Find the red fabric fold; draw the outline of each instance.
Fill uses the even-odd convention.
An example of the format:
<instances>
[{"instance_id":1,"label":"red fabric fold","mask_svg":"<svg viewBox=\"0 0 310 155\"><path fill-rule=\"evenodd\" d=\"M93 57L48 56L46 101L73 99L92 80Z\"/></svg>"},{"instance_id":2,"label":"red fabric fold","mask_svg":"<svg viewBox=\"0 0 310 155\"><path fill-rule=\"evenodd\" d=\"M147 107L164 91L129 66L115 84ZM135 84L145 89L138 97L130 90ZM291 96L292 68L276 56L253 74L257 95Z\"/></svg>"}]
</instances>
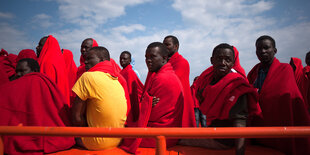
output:
<instances>
[{"instance_id":1,"label":"red fabric fold","mask_svg":"<svg viewBox=\"0 0 310 155\"><path fill-rule=\"evenodd\" d=\"M53 81L45 75L41 73L29 73L18 79L8 83L0 87L0 119L0 125L11 126L16 126L20 124L24 126L65 126L70 125L68 116L69 116L67 104L64 97ZM26 153L37 154L49 153L67 149L74 145L74 137L63 137L41 136L3 136L5 153L12 154L22 154Z\"/></svg>"},{"instance_id":2,"label":"red fabric fold","mask_svg":"<svg viewBox=\"0 0 310 155\"><path fill-rule=\"evenodd\" d=\"M77 67L74 61L72 52L70 50L64 49L63 50L63 56L65 61L67 74L69 84L70 96L70 107L72 106L74 98L75 98L75 94L72 90L72 88L74 85L76 81L76 79Z\"/></svg>"},{"instance_id":3,"label":"red fabric fold","mask_svg":"<svg viewBox=\"0 0 310 155\"><path fill-rule=\"evenodd\" d=\"M236 47L233 46L235 58L235 62L233 67L232 68L234 69L245 78L246 78L245 70L243 68L240 64L239 55L239 53Z\"/></svg>"},{"instance_id":4,"label":"red fabric fold","mask_svg":"<svg viewBox=\"0 0 310 155\"><path fill-rule=\"evenodd\" d=\"M110 61L106 61L108 60L101 62L97 64L91 68L90 67L89 72L99 71L110 74L111 76L116 77L117 77L119 82L122 86L124 89L125 94L127 102L127 115L130 114L131 110L131 106L129 94L127 86L127 83L123 76L119 73L117 69L115 69L113 63Z\"/></svg>"},{"instance_id":5,"label":"red fabric fold","mask_svg":"<svg viewBox=\"0 0 310 155\"><path fill-rule=\"evenodd\" d=\"M22 59L27 58L31 58L35 60L37 60L37 56L34 50L30 49L24 49L20 51L16 59L16 63L17 62Z\"/></svg>"},{"instance_id":6,"label":"red fabric fold","mask_svg":"<svg viewBox=\"0 0 310 155\"><path fill-rule=\"evenodd\" d=\"M189 80L190 69L188 61L181 55L177 52L167 61L171 64L175 73L179 79L181 81L184 93L184 98L185 102L183 112L183 119L182 121L183 125L181 126L186 127L196 127L196 124L194 110L194 103L191 92Z\"/></svg>"},{"instance_id":7,"label":"red fabric fold","mask_svg":"<svg viewBox=\"0 0 310 155\"><path fill-rule=\"evenodd\" d=\"M38 62L40 66L40 72L45 74L54 81L62 93L65 97L68 105L70 104L70 94L68 78L68 73L67 73L65 61L61 52L61 50L58 41L51 35L49 35L41 51L39 58L38 57Z\"/></svg>"},{"instance_id":8,"label":"red fabric fold","mask_svg":"<svg viewBox=\"0 0 310 155\"><path fill-rule=\"evenodd\" d=\"M289 64L280 63L278 59L274 58L273 62L270 67L266 78L260 91L259 98L259 103L262 110L263 118L261 119L257 119L252 122L254 126L310 126L310 118L301 94L297 86L294 76L293 70ZM277 138L273 139L255 139L258 143L277 149L287 154L310 154L310 143L309 138ZM259 68L261 64L259 63L249 72L248 77L249 82L253 84L257 78Z\"/></svg>"},{"instance_id":9,"label":"red fabric fold","mask_svg":"<svg viewBox=\"0 0 310 155\"><path fill-rule=\"evenodd\" d=\"M1 48L0 55L1 56L8 56L8 52L6 50L2 49Z\"/></svg>"},{"instance_id":10,"label":"red fabric fold","mask_svg":"<svg viewBox=\"0 0 310 155\"><path fill-rule=\"evenodd\" d=\"M143 85L139 78L138 78L131 65L130 64L124 68L120 73L124 78L126 80L130 98L131 106L131 112L128 116L126 121L127 123L127 124L136 122L138 120L139 116L140 103L140 99L142 95L143 89Z\"/></svg>"},{"instance_id":11,"label":"red fabric fold","mask_svg":"<svg viewBox=\"0 0 310 155\"><path fill-rule=\"evenodd\" d=\"M176 75L175 75L170 63L166 63L157 73L148 74L147 78L149 82L145 85L141 103L141 108L138 123L138 127L182 127L182 116L184 104L184 96L181 83ZM124 138L121 148L130 153L135 153L138 147L156 147L156 143L154 139L146 138ZM176 139L166 139L167 148L176 145L177 141ZM158 103L152 108L152 100L154 96L160 99Z\"/></svg>"},{"instance_id":12,"label":"red fabric fold","mask_svg":"<svg viewBox=\"0 0 310 155\"><path fill-rule=\"evenodd\" d=\"M306 73L303 68L301 59L292 57L293 58L291 58L296 68L294 72L294 74L296 81L298 87L303 97L305 104L306 102L307 109L309 109L309 104L310 104L308 99L310 95L309 88L309 82L310 82L308 78Z\"/></svg>"},{"instance_id":13,"label":"red fabric fold","mask_svg":"<svg viewBox=\"0 0 310 155\"><path fill-rule=\"evenodd\" d=\"M308 108L309 108L308 110L310 111L310 66L305 66L307 67L304 67L303 71L305 75L305 78L307 82L306 82L307 84L306 89L306 93L305 93L306 95Z\"/></svg>"},{"instance_id":14,"label":"red fabric fold","mask_svg":"<svg viewBox=\"0 0 310 155\"><path fill-rule=\"evenodd\" d=\"M256 116L261 116L261 110L258 103L258 97L257 90L247 82L241 74L237 73L230 73L225 76L219 81L215 85L210 85L213 78L213 70L203 77L206 85L202 86L204 90L202 94L204 97L204 101L200 105L200 109L202 113L206 115L207 119L207 125L210 125L214 119L224 120L229 119L229 113L231 109L235 104L241 95L247 94L247 103L248 107L249 117Z\"/></svg>"}]
</instances>

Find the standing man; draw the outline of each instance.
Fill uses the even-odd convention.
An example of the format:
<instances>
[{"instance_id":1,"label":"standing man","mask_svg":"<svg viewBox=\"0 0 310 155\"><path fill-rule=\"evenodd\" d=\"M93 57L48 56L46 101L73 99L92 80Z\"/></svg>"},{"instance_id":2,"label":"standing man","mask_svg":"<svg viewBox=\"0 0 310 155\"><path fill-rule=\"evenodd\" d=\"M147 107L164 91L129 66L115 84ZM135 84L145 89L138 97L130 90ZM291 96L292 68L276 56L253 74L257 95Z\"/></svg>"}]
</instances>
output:
<instances>
[{"instance_id":1,"label":"standing man","mask_svg":"<svg viewBox=\"0 0 310 155\"><path fill-rule=\"evenodd\" d=\"M285 63L280 63L278 59L274 57L277 52L275 40L269 36L265 35L260 37L256 40L256 54L261 63L254 66L247 76L250 84L254 85L254 87L258 89L259 97L259 102L262 112L263 118L251 121L253 126L310 126L310 118L301 94L297 86L293 71L290 65ZM305 138L288 138L256 139L256 143L277 149L287 154L310 154L310 148L309 137Z\"/></svg>"},{"instance_id":2,"label":"standing man","mask_svg":"<svg viewBox=\"0 0 310 155\"><path fill-rule=\"evenodd\" d=\"M178 53L179 43L178 39L174 36L170 35L164 38L163 44L167 47L168 51L168 61L171 65L175 73L181 82L183 87L184 95L184 104L182 126L185 127L195 127L196 125L195 120L194 109L194 105L191 92L189 80L190 70L189 64L187 60L181 55Z\"/></svg>"},{"instance_id":3,"label":"standing man","mask_svg":"<svg viewBox=\"0 0 310 155\"><path fill-rule=\"evenodd\" d=\"M129 95L130 96L131 108L131 113L128 114L127 123L133 123L137 121L139 117L140 100L142 95L143 89L143 85L142 83L133 69L131 63L131 53L127 51L123 51L120 56L120 63L123 68L120 73L125 79L127 83Z\"/></svg>"},{"instance_id":4,"label":"standing man","mask_svg":"<svg viewBox=\"0 0 310 155\"><path fill-rule=\"evenodd\" d=\"M91 47L85 56L85 66L86 72L78 80L72 90L77 94L72 109L72 119L75 126L103 127L124 128L126 117L127 108L125 92L119 77L122 76L115 71L110 61L109 53L107 49L99 46L100 47ZM86 137L81 137L82 145L88 149L93 150L99 150L113 148L119 145L121 138Z\"/></svg>"},{"instance_id":5,"label":"standing man","mask_svg":"<svg viewBox=\"0 0 310 155\"><path fill-rule=\"evenodd\" d=\"M184 103L184 99L182 85L177 77L174 72L170 63L167 63L168 54L165 45L159 42L155 42L148 45L146 50L145 57L146 64L150 73L147 78L147 82L144 88L141 104L141 109L138 122L138 127L182 127L182 116ZM130 153L135 153L138 147L156 147L156 141L152 138L125 138L121 147L121 148ZM176 145L178 139L166 139L167 147L169 147Z\"/></svg>"}]
</instances>

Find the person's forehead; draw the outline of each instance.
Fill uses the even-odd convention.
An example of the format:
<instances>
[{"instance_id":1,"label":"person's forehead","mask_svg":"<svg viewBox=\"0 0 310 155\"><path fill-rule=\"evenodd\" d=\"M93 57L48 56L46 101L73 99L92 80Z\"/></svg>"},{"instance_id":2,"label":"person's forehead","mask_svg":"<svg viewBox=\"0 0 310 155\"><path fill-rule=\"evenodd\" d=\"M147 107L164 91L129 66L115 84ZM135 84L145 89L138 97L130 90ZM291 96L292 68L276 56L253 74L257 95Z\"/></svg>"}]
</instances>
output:
<instances>
[{"instance_id":1,"label":"person's forehead","mask_svg":"<svg viewBox=\"0 0 310 155\"><path fill-rule=\"evenodd\" d=\"M121 57L125 58L129 58L129 54L127 53L123 53L122 52Z\"/></svg>"},{"instance_id":2,"label":"person's forehead","mask_svg":"<svg viewBox=\"0 0 310 155\"><path fill-rule=\"evenodd\" d=\"M233 51L231 49L227 48L220 48L216 51L215 56L233 56Z\"/></svg>"},{"instance_id":3,"label":"person's forehead","mask_svg":"<svg viewBox=\"0 0 310 155\"><path fill-rule=\"evenodd\" d=\"M18 63L17 66L19 68L24 68L29 67L27 61L22 61Z\"/></svg>"},{"instance_id":4,"label":"person's forehead","mask_svg":"<svg viewBox=\"0 0 310 155\"><path fill-rule=\"evenodd\" d=\"M92 45L92 40L88 39L86 41L85 39L82 43L82 46L88 45Z\"/></svg>"},{"instance_id":5,"label":"person's forehead","mask_svg":"<svg viewBox=\"0 0 310 155\"><path fill-rule=\"evenodd\" d=\"M167 42L172 43L173 43L173 39L171 37L167 37L169 38L163 39L165 40L163 41L169 43Z\"/></svg>"}]
</instances>

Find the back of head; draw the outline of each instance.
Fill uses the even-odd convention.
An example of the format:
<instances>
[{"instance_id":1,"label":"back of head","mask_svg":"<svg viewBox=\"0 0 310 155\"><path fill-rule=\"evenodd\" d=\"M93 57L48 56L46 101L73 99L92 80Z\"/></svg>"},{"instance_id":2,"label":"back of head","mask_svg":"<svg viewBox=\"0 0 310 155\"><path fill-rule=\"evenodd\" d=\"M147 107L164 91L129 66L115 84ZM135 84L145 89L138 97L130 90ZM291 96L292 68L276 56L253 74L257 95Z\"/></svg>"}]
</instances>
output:
<instances>
[{"instance_id":1,"label":"back of head","mask_svg":"<svg viewBox=\"0 0 310 155\"><path fill-rule=\"evenodd\" d=\"M109 52L106 48L101 46L96 46L98 47L93 47L88 51L94 51L98 57L99 58L104 61L105 60L111 61L110 60L110 56Z\"/></svg>"},{"instance_id":2,"label":"back of head","mask_svg":"<svg viewBox=\"0 0 310 155\"><path fill-rule=\"evenodd\" d=\"M168 57L168 53L169 54L167 49L165 45L163 43L159 42L154 42L150 44L147 46L147 49L149 49L157 47L159 48L161 56L164 57Z\"/></svg>"},{"instance_id":3,"label":"back of head","mask_svg":"<svg viewBox=\"0 0 310 155\"><path fill-rule=\"evenodd\" d=\"M265 40L266 40L266 39L271 41L274 48L276 48L276 44L274 39L270 36L266 35L262 35L264 36L260 36L256 41L255 45L257 45L260 41Z\"/></svg>"},{"instance_id":4,"label":"back of head","mask_svg":"<svg viewBox=\"0 0 310 155\"><path fill-rule=\"evenodd\" d=\"M28 66L30 67L31 71L36 72L40 72L40 67L37 61L37 60L30 58L23 58L25 59L21 59L17 62L19 63L23 62L27 62Z\"/></svg>"}]
</instances>

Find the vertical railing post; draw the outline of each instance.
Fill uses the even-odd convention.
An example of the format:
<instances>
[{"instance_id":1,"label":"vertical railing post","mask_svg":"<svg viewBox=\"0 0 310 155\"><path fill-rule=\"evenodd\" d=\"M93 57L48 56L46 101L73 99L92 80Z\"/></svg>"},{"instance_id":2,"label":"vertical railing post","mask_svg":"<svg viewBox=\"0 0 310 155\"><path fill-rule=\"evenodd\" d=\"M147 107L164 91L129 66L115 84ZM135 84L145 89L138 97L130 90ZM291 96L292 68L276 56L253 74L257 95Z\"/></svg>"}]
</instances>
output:
<instances>
[{"instance_id":1,"label":"vertical railing post","mask_svg":"<svg viewBox=\"0 0 310 155\"><path fill-rule=\"evenodd\" d=\"M156 136L156 155L164 155L166 151L166 140L165 136Z\"/></svg>"}]
</instances>

